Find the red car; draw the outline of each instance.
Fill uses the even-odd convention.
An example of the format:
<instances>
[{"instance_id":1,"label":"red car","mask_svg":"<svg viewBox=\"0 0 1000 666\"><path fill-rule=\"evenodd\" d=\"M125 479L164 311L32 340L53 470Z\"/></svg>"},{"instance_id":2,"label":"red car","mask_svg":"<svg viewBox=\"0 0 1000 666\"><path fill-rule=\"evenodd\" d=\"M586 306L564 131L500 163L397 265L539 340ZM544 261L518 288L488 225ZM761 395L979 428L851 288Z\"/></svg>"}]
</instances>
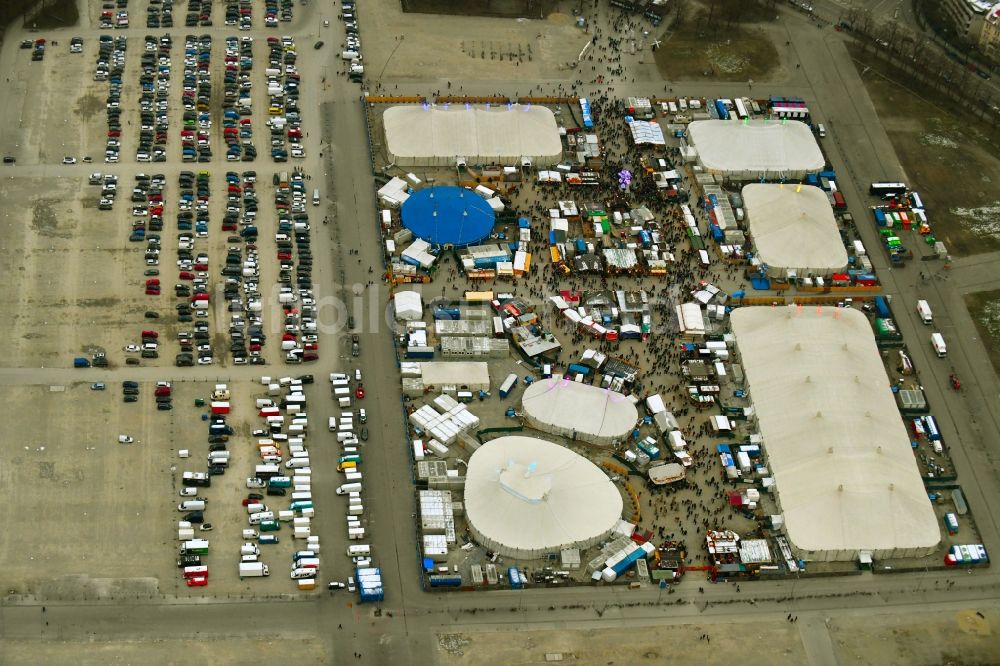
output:
<instances>
[{"instance_id":1,"label":"red car","mask_svg":"<svg viewBox=\"0 0 1000 666\"><path fill-rule=\"evenodd\" d=\"M171 388L166 386L160 386L155 389L154 394L156 396L171 396Z\"/></svg>"},{"instance_id":2,"label":"red car","mask_svg":"<svg viewBox=\"0 0 1000 666\"><path fill-rule=\"evenodd\" d=\"M184 280L193 280L195 277L194 273L189 271L181 271L179 274L179 279Z\"/></svg>"},{"instance_id":3,"label":"red car","mask_svg":"<svg viewBox=\"0 0 1000 666\"><path fill-rule=\"evenodd\" d=\"M358 386L355 392L356 398L359 399L363 399L365 396L365 391L363 386Z\"/></svg>"},{"instance_id":4,"label":"red car","mask_svg":"<svg viewBox=\"0 0 1000 666\"><path fill-rule=\"evenodd\" d=\"M159 295L162 293L161 292L159 287L147 287L145 291L146 296L147 295Z\"/></svg>"},{"instance_id":5,"label":"red car","mask_svg":"<svg viewBox=\"0 0 1000 666\"><path fill-rule=\"evenodd\" d=\"M318 354L314 352L307 352L302 355L302 361L305 362L315 361L318 360Z\"/></svg>"},{"instance_id":6,"label":"red car","mask_svg":"<svg viewBox=\"0 0 1000 666\"><path fill-rule=\"evenodd\" d=\"M146 286L157 286L160 284L159 279L155 278L151 278L153 279L147 279L145 282Z\"/></svg>"},{"instance_id":7,"label":"red car","mask_svg":"<svg viewBox=\"0 0 1000 666\"><path fill-rule=\"evenodd\" d=\"M158 333L153 330L141 330L141 337L145 338L146 337L154 338L158 338Z\"/></svg>"},{"instance_id":8,"label":"red car","mask_svg":"<svg viewBox=\"0 0 1000 666\"><path fill-rule=\"evenodd\" d=\"M202 576L198 576L196 577L191 577L186 579L186 583L188 587L206 586L209 578Z\"/></svg>"}]
</instances>

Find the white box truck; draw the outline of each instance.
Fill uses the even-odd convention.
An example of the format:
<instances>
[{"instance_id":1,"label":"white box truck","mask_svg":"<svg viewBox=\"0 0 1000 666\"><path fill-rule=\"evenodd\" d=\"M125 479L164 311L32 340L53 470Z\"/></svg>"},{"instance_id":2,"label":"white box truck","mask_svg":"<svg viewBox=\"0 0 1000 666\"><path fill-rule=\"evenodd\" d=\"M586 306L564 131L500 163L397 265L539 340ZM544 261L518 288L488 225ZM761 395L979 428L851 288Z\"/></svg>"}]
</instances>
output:
<instances>
[{"instance_id":1,"label":"white box truck","mask_svg":"<svg viewBox=\"0 0 1000 666\"><path fill-rule=\"evenodd\" d=\"M917 312L921 319L921 321L926 325L933 323L933 314L931 308L926 300L917 300Z\"/></svg>"},{"instance_id":2,"label":"white box truck","mask_svg":"<svg viewBox=\"0 0 1000 666\"><path fill-rule=\"evenodd\" d=\"M241 562L239 565L239 574L241 579L247 577L260 577L269 576L269 570L266 564L259 562Z\"/></svg>"},{"instance_id":3,"label":"white box truck","mask_svg":"<svg viewBox=\"0 0 1000 666\"><path fill-rule=\"evenodd\" d=\"M936 355L940 358L946 357L947 349L943 336L938 332L936 332L931 334L931 343Z\"/></svg>"}]
</instances>

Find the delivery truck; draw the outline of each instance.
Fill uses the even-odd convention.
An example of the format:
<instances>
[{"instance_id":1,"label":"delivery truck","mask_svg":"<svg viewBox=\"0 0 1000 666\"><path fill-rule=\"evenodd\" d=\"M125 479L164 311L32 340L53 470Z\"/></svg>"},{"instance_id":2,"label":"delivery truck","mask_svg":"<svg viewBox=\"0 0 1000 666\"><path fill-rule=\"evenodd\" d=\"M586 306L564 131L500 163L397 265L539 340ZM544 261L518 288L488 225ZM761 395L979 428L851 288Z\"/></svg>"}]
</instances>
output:
<instances>
[{"instance_id":1,"label":"delivery truck","mask_svg":"<svg viewBox=\"0 0 1000 666\"><path fill-rule=\"evenodd\" d=\"M269 576L269 570L266 564L259 562L241 562L239 565L239 575L241 579L247 577L262 577Z\"/></svg>"},{"instance_id":2,"label":"delivery truck","mask_svg":"<svg viewBox=\"0 0 1000 666\"><path fill-rule=\"evenodd\" d=\"M947 348L943 336L938 332L936 332L931 334L931 345L939 359L945 357L947 353Z\"/></svg>"}]
</instances>

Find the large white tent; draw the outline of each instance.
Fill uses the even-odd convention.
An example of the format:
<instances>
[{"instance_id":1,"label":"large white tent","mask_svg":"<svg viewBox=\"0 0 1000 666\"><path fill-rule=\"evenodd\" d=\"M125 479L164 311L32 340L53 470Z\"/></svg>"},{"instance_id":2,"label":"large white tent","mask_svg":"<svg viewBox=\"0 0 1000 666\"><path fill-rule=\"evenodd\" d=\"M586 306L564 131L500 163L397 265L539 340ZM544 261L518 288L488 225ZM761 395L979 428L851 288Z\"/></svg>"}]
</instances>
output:
<instances>
[{"instance_id":1,"label":"large white tent","mask_svg":"<svg viewBox=\"0 0 1000 666\"><path fill-rule=\"evenodd\" d=\"M388 152L393 162L399 166L455 166L459 158L466 160L467 164L491 164L520 165L523 157L542 165L555 164L562 158L562 144L554 114L545 106L523 105L468 106L456 105L411 105L390 107L382 114Z\"/></svg>"},{"instance_id":2,"label":"large white tent","mask_svg":"<svg viewBox=\"0 0 1000 666\"><path fill-rule=\"evenodd\" d=\"M745 123L728 120L703 120L690 123L688 127L689 140L697 150L699 161L706 170L725 175L738 180L787 178L800 179L807 173L821 170L825 164L823 155L809 127L800 121L751 120Z\"/></svg>"},{"instance_id":3,"label":"large white tent","mask_svg":"<svg viewBox=\"0 0 1000 666\"><path fill-rule=\"evenodd\" d=\"M866 550L877 558L925 556L933 552L940 540L940 529L916 465L905 426L897 410L868 319L856 309L828 307L739 307L731 313L731 323L756 411L759 428L778 491L778 500L790 540L803 560L850 561Z\"/></svg>"},{"instance_id":4,"label":"large white tent","mask_svg":"<svg viewBox=\"0 0 1000 666\"><path fill-rule=\"evenodd\" d=\"M769 274L775 277L782 277L795 270L799 276L823 276L842 271L847 267L848 256L840 236L832 208L824 191L817 187L808 185L786 185L753 183L742 187L742 195L746 209L749 228L759 259L768 266Z\"/></svg>"},{"instance_id":5,"label":"large white tent","mask_svg":"<svg viewBox=\"0 0 1000 666\"><path fill-rule=\"evenodd\" d=\"M621 494L605 473L587 459L557 444L525 436L507 436L490 441L475 451L469 461L465 480L464 505L470 530L480 544L505 556L527 559L536 559L565 548L583 549L602 542L613 532L621 518L623 503Z\"/></svg>"},{"instance_id":6,"label":"large white tent","mask_svg":"<svg viewBox=\"0 0 1000 666\"><path fill-rule=\"evenodd\" d=\"M557 377L536 381L525 389L522 398L523 415L526 423L533 428L572 439L602 445L613 445L621 441L632 431L638 420L638 411L630 399L620 393Z\"/></svg>"},{"instance_id":7,"label":"large white tent","mask_svg":"<svg viewBox=\"0 0 1000 666\"><path fill-rule=\"evenodd\" d=\"M394 294L395 319L405 321L416 321L422 319L423 310L422 299L420 293L413 291L399 291Z\"/></svg>"},{"instance_id":8,"label":"large white tent","mask_svg":"<svg viewBox=\"0 0 1000 666\"><path fill-rule=\"evenodd\" d=\"M441 391L448 387L455 387L461 390L464 386L468 391L489 390L490 384L488 363L468 361L462 362L447 362L429 361L420 363L420 370L422 382L425 388Z\"/></svg>"}]
</instances>

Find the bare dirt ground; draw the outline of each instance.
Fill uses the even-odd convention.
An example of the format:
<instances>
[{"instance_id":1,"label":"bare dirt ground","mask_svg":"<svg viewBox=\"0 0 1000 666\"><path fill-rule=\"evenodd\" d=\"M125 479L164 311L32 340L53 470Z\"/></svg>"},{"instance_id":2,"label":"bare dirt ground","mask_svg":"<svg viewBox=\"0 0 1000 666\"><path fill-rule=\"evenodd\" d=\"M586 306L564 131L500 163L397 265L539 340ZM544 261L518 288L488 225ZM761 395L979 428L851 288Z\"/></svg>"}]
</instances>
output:
<instances>
[{"instance_id":1,"label":"bare dirt ground","mask_svg":"<svg viewBox=\"0 0 1000 666\"><path fill-rule=\"evenodd\" d=\"M366 73L374 83L382 78L439 81L443 90L447 79L468 81L493 79L534 81L548 79L573 77L566 65L574 61L592 36L576 26L568 5L540 20L413 14L402 13L398 0L376 0L359 4L360 23L365 26L365 35L374 35L364 40ZM588 5L587 17L598 24L613 14L606 4L602 3L595 14ZM642 60L642 52L625 59L624 63L634 71Z\"/></svg>"},{"instance_id":2,"label":"bare dirt ground","mask_svg":"<svg viewBox=\"0 0 1000 666\"><path fill-rule=\"evenodd\" d=\"M996 612L986 611L981 618L973 608L956 611L931 615L913 613L860 616L828 621L800 616L794 625L781 620L763 620L741 625L712 623L711 619L695 624L581 631L559 630L520 632L515 640L508 632L467 632L438 635L438 663L447 666L473 666L497 663L516 665L552 662L596 666L615 664L695 663L715 664L738 654L741 664L756 665L812 663L810 646L823 642L827 631L834 650L835 664L865 666L895 664L913 666L930 666L940 664L992 664L1000 647Z\"/></svg>"},{"instance_id":3,"label":"bare dirt ground","mask_svg":"<svg viewBox=\"0 0 1000 666\"><path fill-rule=\"evenodd\" d=\"M509 633L482 632L438 635L438 662L444 666L473 666L500 663L511 666L545 663L552 659L546 655L562 654L562 663L585 665L688 663L714 663L719 656L741 654L740 662L749 666L765 666L777 663L806 663L806 654L792 624L762 623L734 632L731 625L701 624L646 627L639 629L599 629L588 631L557 630L521 632L514 641ZM747 650L747 645L768 645L767 651ZM709 641L699 638L704 634L709 634Z\"/></svg>"},{"instance_id":4,"label":"bare dirt ground","mask_svg":"<svg viewBox=\"0 0 1000 666\"><path fill-rule=\"evenodd\" d=\"M995 371L1000 372L1000 290L980 292L965 295L964 300L972 318L981 336L986 342L986 347Z\"/></svg>"},{"instance_id":5,"label":"bare dirt ground","mask_svg":"<svg viewBox=\"0 0 1000 666\"><path fill-rule=\"evenodd\" d=\"M780 27L767 24L752 24L732 29L706 31L703 15L701 19L694 17L684 20L676 30L667 28L659 38L662 43L654 56L661 76L670 80L685 80L709 78L714 81L729 81L745 83L749 81L780 80L787 77L787 66L775 45L784 36L779 33Z\"/></svg>"},{"instance_id":6,"label":"bare dirt ground","mask_svg":"<svg viewBox=\"0 0 1000 666\"><path fill-rule=\"evenodd\" d=\"M905 171L911 188L919 192L931 213L930 221L937 239L943 241L952 255L965 256L1000 249L1000 226L996 221L1000 208L997 184L1000 180L1000 162L997 158L997 136L977 120L967 117L946 101L937 98L933 91L925 90L919 95L896 82L900 74L872 56L854 49L859 70L872 66L863 78L868 92Z\"/></svg>"},{"instance_id":7,"label":"bare dirt ground","mask_svg":"<svg viewBox=\"0 0 1000 666\"><path fill-rule=\"evenodd\" d=\"M92 665L115 663L139 663L173 665L213 662L218 663L248 663L277 660L300 664L320 664L331 663L320 641L305 639L286 640L276 639L213 639L209 641L189 640L159 640L127 642L89 643L84 650L79 642L50 640L44 641L6 641L4 645L6 659L11 663L22 663L29 661L54 664L69 663Z\"/></svg>"},{"instance_id":8,"label":"bare dirt ground","mask_svg":"<svg viewBox=\"0 0 1000 666\"><path fill-rule=\"evenodd\" d=\"M1000 650L1000 633L996 630L1000 619L995 612L985 611L979 616L976 609L969 608L951 612L930 615L888 614L872 618L856 617L831 620L829 626L837 663L846 666L872 666L884 664L906 664L910 666L933 666L939 664L995 664Z\"/></svg>"}]
</instances>

